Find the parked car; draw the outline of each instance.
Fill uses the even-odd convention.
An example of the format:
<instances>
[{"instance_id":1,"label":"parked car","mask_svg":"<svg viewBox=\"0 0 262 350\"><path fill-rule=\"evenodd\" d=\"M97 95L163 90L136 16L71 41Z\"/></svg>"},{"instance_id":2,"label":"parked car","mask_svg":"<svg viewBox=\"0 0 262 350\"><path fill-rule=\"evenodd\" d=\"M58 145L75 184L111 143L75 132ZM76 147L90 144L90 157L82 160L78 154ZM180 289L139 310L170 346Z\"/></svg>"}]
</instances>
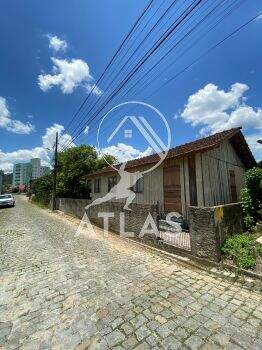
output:
<instances>
[{"instance_id":1,"label":"parked car","mask_svg":"<svg viewBox=\"0 0 262 350\"><path fill-rule=\"evenodd\" d=\"M0 195L0 207L8 206L13 207L15 206L15 199L13 195L11 194L2 194L4 195Z\"/></svg>"}]
</instances>

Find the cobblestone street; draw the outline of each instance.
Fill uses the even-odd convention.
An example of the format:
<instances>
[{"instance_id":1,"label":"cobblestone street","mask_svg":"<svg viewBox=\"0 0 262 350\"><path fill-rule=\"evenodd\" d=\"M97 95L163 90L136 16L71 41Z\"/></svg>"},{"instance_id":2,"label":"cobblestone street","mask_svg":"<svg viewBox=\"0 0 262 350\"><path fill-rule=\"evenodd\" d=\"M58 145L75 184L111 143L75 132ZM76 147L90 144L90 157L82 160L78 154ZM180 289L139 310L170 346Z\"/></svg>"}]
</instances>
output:
<instances>
[{"instance_id":1,"label":"cobblestone street","mask_svg":"<svg viewBox=\"0 0 262 350\"><path fill-rule=\"evenodd\" d=\"M262 334L261 330L262 312L261 294L256 291L250 291L238 283L229 282L192 267L185 267L179 262L167 256L112 235L104 238L100 231L93 235L83 234L75 236L76 226L66 219L43 210L23 199L18 197L16 207L0 209L0 271L0 349L170 349L262 349Z\"/></svg>"}]
</instances>

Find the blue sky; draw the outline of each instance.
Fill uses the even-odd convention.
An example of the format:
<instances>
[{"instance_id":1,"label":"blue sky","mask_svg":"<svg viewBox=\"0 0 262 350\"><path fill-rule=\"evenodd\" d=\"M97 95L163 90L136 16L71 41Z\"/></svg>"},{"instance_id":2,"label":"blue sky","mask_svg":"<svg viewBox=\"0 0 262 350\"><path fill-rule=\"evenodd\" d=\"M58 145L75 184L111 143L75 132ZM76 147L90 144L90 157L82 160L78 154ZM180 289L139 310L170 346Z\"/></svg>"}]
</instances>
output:
<instances>
[{"instance_id":1,"label":"blue sky","mask_svg":"<svg viewBox=\"0 0 262 350\"><path fill-rule=\"evenodd\" d=\"M0 167L8 172L16 161L26 161L33 156L40 156L45 164L50 160L50 153L46 148L52 147L55 130L61 133L61 144L71 140L72 131L80 124L77 120L68 131L64 129L87 94L93 86L124 37L149 1L139 1L125 0L98 1L85 0L70 2L61 1L10 0L4 4L4 9L0 14L0 40L1 44L0 67ZM261 1L257 0L251 2L245 1L199 42L193 44L205 30L206 26L201 27L179 46L152 72L152 80L143 86L143 79L138 83L140 76L164 55L169 45L180 39L183 34L178 32L165 46L159 48L152 60L146 63L133 82L137 82L137 88L124 96L119 95L108 107L130 100L138 100L152 104L164 114L172 130L172 145L180 144L223 129L242 125L245 134L257 159L261 159L261 149L256 141L261 136L262 122L262 84L261 73L262 51L261 41L262 33L262 16L251 23L239 33L205 56L176 80L161 88L165 81L176 74L216 43L240 25L262 11ZM123 147L114 144L114 153L122 156L135 157L146 151L147 147L139 137ZM90 98L91 103L101 103L107 96L106 80L95 88ZM96 126L91 124L88 135L83 134L74 142L96 144ZM154 40L154 32L146 44L124 68L130 68L152 44ZM125 77L125 72L117 73L122 61L114 66L112 76L116 76L115 84ZM145 19L144 25L162 3L157 0ZM171 4L172 0L166 0L155 15L154 20ZM204 0L203 11L208 11L209 7L219 3L219 1ZM136 40L130 42L131 46L127 54L139 43L139 35ZM152 19L142 33L141 37L145 36L148 28L154 24ZM168 22L163 23L162 32L171 24L172 16ZM193 25L200 17L194 16L189 24ZM182 8L193 1L180 1ZM165 70L173 62L173 66ZM230 5L231 1L225 2Z\"/></svg>"}]
</instances>

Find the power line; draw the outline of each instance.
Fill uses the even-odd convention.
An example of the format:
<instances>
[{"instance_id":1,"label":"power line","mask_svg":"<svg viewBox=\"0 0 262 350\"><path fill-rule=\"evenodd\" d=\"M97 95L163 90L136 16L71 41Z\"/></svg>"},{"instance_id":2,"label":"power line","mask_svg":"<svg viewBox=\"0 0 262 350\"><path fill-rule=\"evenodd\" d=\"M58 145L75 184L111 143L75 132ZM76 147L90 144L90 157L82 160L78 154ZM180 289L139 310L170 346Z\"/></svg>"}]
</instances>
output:
<instances>
[{"instance_id":1,"label":"power line","mask_svg":"<svg viewBox=\"0 0 262 350\"><path fill-rule=\"evenodd\" d=\"M139 80L139 81L134 84L127 92L124 96L136 85L137 85L140 80L144 79L144 77L154 69L166 56L170 54L173 49L177 46L189 35L204 21L205 21L207 17L219 7L225 0L223 0L219 3L213 8L202 18L197 23L193 28L191 28L189 32L188 32L174 45L172 47L166 54L159 59L157 63L152 66ZM209 5L207 9L209 9L210 6ZM190 18L194 16L192 14ZM184 25L183 23L182 26ZM74 139L77 137L73 138Z\"/></svg>"},{"instance_id":2,"label":"power line","mask_svg":"<svg viewBox=\"0 0 262 350\"><path fill-rule=\"evenodd\" d=\"M203 0L195 0L178 18L176 22L171 25L157 41L146 54L135 66L128 75L112 93L110 97L105 102L98 111L94 112L97 114L93 114L91 118L88 122L92 122L94 119L108 104L126 84L134 75L156 51L170 36L175 30L197 7ZM85 127L80 130L80 134L85 128Z\"/></svg>"},{"instance_id":3,"label":"power line","mask_svg":"<svg viewBox=\"0 0 262 350\"><path fill-rule=\"evenodd\" d=\"M192 31L193 33L194 28L189 32L175 45L159 60L141 77L127 90L125 94L121 96L121 98L125 97L133 88L137 86L139 82L143 79L143 84L140 90L143 90L143 86L148 86L150 82L152 82L155 78L159 77L159 75L165 71L177 61L177 60L172 61L168 66L165 66L163 70L159 73L159 72L154 76L149 78L148 80L144 81L145 76L146 76L173 51L175 47L179 45L185 37L189 34L190 35ZM210 28L207 31L203 36L199 38L186 50L178 57L178 59L182 56L190 49L200 40L219 24L226 16L232 12L232 9L236 4L235 8L236 8L241 4L237 4L240 0L236 0L225 9L226 11L229 7L230 8L228 12L225 14ZM211 11L205 17L206 17L218 7L221 3L225 1L226 0L224 0L219 4ZM204 20L206 19L204 18L203 18L198 24Z\"/></svg>"},{"instance_id":4,"label":"power line","mask_svg":"<svg viewBox=\"0 0 262 350\"><path fill-rule=\"evenodd\" d=\"M202 20L198 22L199 23L187 33L177 44L170 48L170 49L160 60L156 62L154 66L149 69L144 75L142 78L141 78L132 86L130 88L123 97L127 94L143 79L172 52L176 46L178 46L182 41L185 38L192 33L197 26L201 23L215 10L226 0L222 0L219 4L208 13ZM202 37L198 38L194 43L190 45L190 48L189 48L182 53L178 58L179 58L190 49L199 41L203 39L203 37L210 33L212 29L214 29L226 16L232 12L232 8L235 2L236 3L240 1L241 0L235 0L233 4L229 5L225 10L226 10L230 7L231 7L228 12L224 15L212 26L206 32ZM174 60L159 73L159 72L154 76L143 82L143 84L140 90L142 90L144 85L145 86L146 86L162 73L172 66L178 60Z\"/></svg>"},{"instance_id":5,"label":"power line","mask_svg":"<svg viewBox=\"0 0 262 350\"><path fill-rule=\"evenodd\" d=\"M258 18L259 15L256 15L242 25L237 28L221 40L215 44L207 50L191 63L189 64L176 74L168 80L155 90L154 89L153 93L146 97L148 98L152 97L154 95L160 90L164 87L171 83L173 81L177 80L183 73L187 71L205 56L222 44L227 40L236 34L244 28L249 24Z\"/></svg>"},{"instance_id":6,"label":"power line","mask_svg":"<svg viewBox=\"0 0 262 350\"><path fill-rule=\"evenodd\" d=\"M131 87L125 94L121 96L121 98L125 97L143 78L144 81L144 77L148 74L151 69L145 73L139 80L135 82L135 84L131 86ZM205 35L213 29L219 22L223 20L223 18L231 11L229 11L219 19L215 24L215 25L208 29L207 33L205 33ZM153 77L149 79L149 81L144 82L144 85L147 86L151 80L152 81L155 78ZM221 4L218 4L213 10L208 13L205 17L207 17L212 12L216 9L217 6L218 6ZM162 71L162 72L166 70L166 69L170 67L165 67ZM198 22L198 24L204 20L205 18L202 18L202 20ZM163 59L159 60L155 66L160 63L160 61ZM172 62L173 65L176 61L176 60ZM158 72L156 76L160 76ZM140 90L143 90L143 84L142 87ZM238 1L240 0L235 0L235 2ZM227 10L229 6L225 9ZM202 38L200 36L200 38L198 40ZM230 7L232 5L231 3ZM177 46L176 44L175 46ZM234 3L233 4L234 6ZM174 50L174 47L173 48ZM132 110L133 112L133 109Z\"/></svg>"},{"instance_id":7,"label":"power line","mask_svg":"<svg viewBox=\"0 0 262 350\"><path fill-rule=\"evenodd\" d=\"M52 210L56 210L56 196L57 180L57 176L58 158L58 132L56 132L55 146L54 161L53 181L53 187L52 204Z\"/></svg>"},{"instance_id":8,"label":"power line","mask_svg":"<svg viewBox=\"0 0 262 350\"><path fill-rule=\"evenodd\" d=\"M151 31L155 29L156 27L173 6L175 2L179 1L177 0L173 0L171 4L165 11L150 30L146 36L134 50L134 51L121 67L119 71L105 88L107 90L109 89L116 80L118 78L119 74L123 72L127 66L128 62L130 65L130 61L136 53L141 47L151 34ZM78 124L78 126L76 126L72 132L72 136L79 129L79 125L82 126L85 121L85 116L84 114L82 118ZM88 112L84 111L84 113L89 113L98 103L102 97L101 95L89 109ZM157 11L155 11L155 12L150 19L146 24L143 29L139 34L140 35L146 27L147 25L154 16ZM126 52L119 63L123 60L127 53L128 52ZM108 79L109 78L110 78L115 70L109 75ZM163 1L157 10L161 7L160 6L164 3ZM110 94L110 89L109 92Z\"/></svg>"},{"instance_id":9,"label":"power line","mask_svg":"<svg viewBox=\"0 0 262 350\"><path fill-rule=\"evenodd\" d=\"M174 31L193 11L203 0L194 0L190 6L181 14L175 22L171 24L168 28L163 34L151 48L140 60L132 69L129 73L127 77L122 80L119 87L116 88L108 98L102 107L98 110L93 115L90 119L85 122L89 123L92 122L94 119L108 104L135 74L156 51L166 40L168 40ZM84 120L80 125L80 134L85 128L83 126ZM174 0L172 4L174 4Z\"/></svg>"},{"instance_id":10,"label":"power line","mask_svg":"<svg viewBox=\"0 0 262 350\"><path fill-rule=\"evenodd\" d=\"M138 24L145 15L148 10L151 6L154 1L155 0L150 0L150 1L139 17L134 24L131 29L125 37L115 53L106 67L97 81L93 86L91 90L87 96L81 104L73 116L73 117L67 126L66 125L65 131L68 129L75 119L80 111L81 111L83 107L88 100L94 89L99 83L101 81L111 65L114 61L117 56L129 39Z\"/></svg>"},{"instance_id":11,"label":"power line","mask_svg":"<svg viewBox=\"0 0 262 350\"><path fill-rule=\"evenodd\" d=\"M179 42L172 46L171 50L170 50L159 60L158 60L156 64L151 68L130 87L121 98L125 97L132 89L138 85L141 80L143 80L143 84L141 88L139 89L143 91L143 86L148 86L151 81L152 81L162 73L166 70L178 60L176 60L172 61L170 65L164 67L164 68L161 72L161 73L156 73L156 75L152 77L151 76L149 80L145 81L144 80L145 76L146 76L164 59L173 51L175 47L179 45L185 38L193 32L195 28L205 21L207 17L209 17L211 13L215 11L225 0L223 0L204 16L196 25L179 40ZM215 25L211 26L202 37L198 38L191 47L195 45L197 41L201 40L201 39L211 31L216 26L223 20L225 16L229 14L232 8L229 11L221 17L215 24ZM230 7L240 0L235 0L232 4L225 9L226 10ZM184 53L177 58L179 59L185 52L189 50L187 48L187 50L183 52Z\"/></svg>"}]
</instances>

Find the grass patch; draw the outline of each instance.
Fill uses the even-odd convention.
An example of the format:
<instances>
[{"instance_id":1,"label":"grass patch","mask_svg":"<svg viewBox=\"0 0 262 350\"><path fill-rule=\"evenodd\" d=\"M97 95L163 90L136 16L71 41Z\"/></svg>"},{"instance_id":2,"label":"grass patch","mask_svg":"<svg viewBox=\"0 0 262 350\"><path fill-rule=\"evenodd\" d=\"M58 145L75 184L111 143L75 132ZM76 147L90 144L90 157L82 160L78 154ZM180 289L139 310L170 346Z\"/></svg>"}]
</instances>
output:
<instances>
[{"instance_id":1,"label":"grass patch","mask_svg":"<svg viewBox=\"0 0 262 350\"><path fill-rule=\"evenodd\" d=\"M255 241L255 237L251 234L245 234L241 233L233 236L225 240L224 244L222 245L221 250L225 257L233 261L234 264L238 267L246 269L254 269L256 265L256 261L258 256L262 253L262 249L260 244Z\"/></svg>"}]
</instances>

